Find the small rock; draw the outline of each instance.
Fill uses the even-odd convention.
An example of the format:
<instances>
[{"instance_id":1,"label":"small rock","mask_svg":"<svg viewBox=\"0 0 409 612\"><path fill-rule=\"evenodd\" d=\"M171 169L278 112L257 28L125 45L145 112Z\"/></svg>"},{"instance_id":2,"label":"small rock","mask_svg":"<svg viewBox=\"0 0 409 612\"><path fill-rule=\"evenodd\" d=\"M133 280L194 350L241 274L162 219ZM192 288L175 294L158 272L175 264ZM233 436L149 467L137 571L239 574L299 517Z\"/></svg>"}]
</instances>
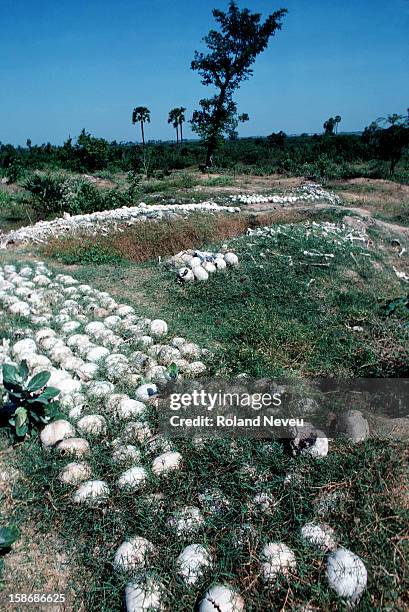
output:
<instances>
[{"instance_id":1,"label":"small rock","mask_svg":"<svg viewBox=\"0 0 409 612\"><path fill-rule=\"evenodd\" d=\"M107 483L101 480L91 480L85 482L78 488L73 497L74 503L99 503L107 499L109 495L109 489Z\"/></svg>"},{"instance_id":2,"label":"small rock","mask_svg":"<svg viewBox=\"0 0 409 612\"><path fill-rule=\"evenodd\" d=\"M291 445L294 454L309 455L313 457L325 457L328 453L328 438L323 432L315 428L311 423L304 421L304 425L299 427L291 427L289 431L291 438Z\"/></svg>"},{"instance_id":3,"label":"small rock","mask_svg":"<svg viewBox=\"0 0 409 612\"><path fill-rule=\"evenodd\" d=\"M188 377L194 377L198 376L206 371L206 366L203 362L199 361L194 361L186 366L184 370L185 375Z\"/></svg>"},{"instance_id":4,"label":"small rock","mask_svg":"<svg viewBox=\"0 0 409 612\"><path fill-rule=\"evenodd\" d=\"M128 395L119 393L114 393L106 398L106 407L109 412L114 412L116 408L119 404L121 400L125 400L129 399Z\"/></svg>"},{"instance_id":5,"label":"small rock","mask_svg":"<svg viewBox=\"0 0 409 612\"><path fill-rule=\"evenodd\" d=\"M224 255L224 259L227 265L230 266L237 266L239 265L239 261L237 255L234 253L229 252Z\"/></svg>"},{"instance_id":6,"label":"small rock","mask_svg":"<svg viewBox=\"0 0 409 612\"><path fill-rule=\"evenodd\" d=\"M153 544L143 537L135 537L130 540L122 543L116 551L113 563L114 569L118 571L123 571L127 572L145 567L149 558L155 551Z\"/></svg>"},{"instance_id":7,"label":"small rock","mask_svg":"<svg viewBox=\"0 0 409 612\"><path fill-rule=\"evenodd\" d=\"M94 381L96 382L91 382L88 388L88 394L92 397L96 399L101 399L105 398L111 394L114 390L114 386L111 382L105 381Z\"/></svg>"},{"instance_id":8,"label":"small rock","mask_svg":"<svg viewBox=\"0 0 409 612\"><path fill-rule=\"evenodd\" d=\"M209 274L202 266L198 265L193 267L193 274L195 279L200 281L204 281L208 280L209 276Z\"/></svg>"},{"instance_id":9,"label":"small rock","mask_svg":"<svg viewBox=\"0 0 409 612\"><path fill-rule=\"evenodd\" d=\"M194 584L201 576L206 568L210 567L211 563L211 558L209 552L200 544L192 544L187 546L177 558L176 563L178 573L184 580L188 584Z\"/></svg>"},{"instance_id":10,"label":"small rock","mask_svg":"<svg viewBox=\"0 0 409 612\"><path fill-rule=\"evenodd\" d=\"M214 264L216 268L217 272L219 272L225 270L227 265L225 260L223 258L219 257L218 257L214 260Z\"/></svg>"},{"instance_id":11,"label":"small rock","mask_svg":"<svg viewBox=\"0 0 409 612\"><path fill-rule=\"evenodd\" d=\"M12 355L20 359L23 359L36 352L37 348L36 343L31 338L26 338L15 343L12 349Z\"/></svg>"},{"instance_id":12,"label":"small rock","mask_svg":"<svg viewBox=\"0 0 409 612\"><path fill-rule=\"evenodd\" d=\"M138 387L135 391L135 395L136 399L144 403L149 401L154 398L158 391L157 386L152 383L148 383Z\"/></svg>"},{"instance_id":13,"label":"small rock","mask_svg":"<svg viewBox=\"0 0 409 612\"><path fill-rule=\"evenodd\" d=\"M302 527L301 534L306 541L322 550L332 550L336 547L335 534L334 530L328 525L309 522Z\"/></svg>"},{"instance_id":14,"label":"small rock","mask_svg":"<svg viewBox=\"0 0 409 612\"><path fill-rule=\"evenodd\" d=\"M327 561L327 578L330 586L339 596L348 600L353 605L357 604L366 587L367 581L367 571L363 562L357 555L344 548L340 548L329 554Z\"/></svg>"},{"instance_id":15,"label":"small rock","mask_svg":"<svg viewBox=\"0 0 409 612\"><path fill-rule=\"evenodd\" d=\"M77 375L85 382L91 381L95 377L99 370L99 366L95 363L88 362L81 365L81 366L77 371Z\"/></svg>"},{"instance_id":16,"label":"small rock","mask_svg":"<svg viewBox=\"0 0 409 612\"><path fill-rule=\"evenodd\" d=\"M139 401L126 398L128 399L121 399L117 405L114 411L114 417L119 420L126 420L132 418L139 417L146 414L146 408L145 404Z\"/></svg>"},{"instance_id":17,"label":"small rock","mask_svg":"<svg viewBox=\"0 0 409 612\"><path fill-rule=\"evenodd\" d=\"M105 418L101 415L93 414L82 417L77 423L77 427L81 434L88 434L94 436L98 436L103 435L106 431L107 426Z\"/></svg>"},{"instance_id":18,"label":"small rock","mask_svg":"<svg viewBox=\"0 0 409 612\"><path fill-rule=\"evenodd\" d=\"M187 343L185 342L178 347L181 354L183 358L190 359L198 359L200 355L200 349L198 345L194 343Z\"/></svg>"},{"instance_id":19,"label":"small rock","mask_svg":"<svg viewBox=\"0 0 409 612\"><path fill-rule=\"evenodd\" d=\"M165 336L168 332L168 327L166 322L162 320L158 319L156 319L151 322L150 327L150 332L152 336L157 337Z\"/></svg>"},{"instance_id":20,"label":"small rock","mask_svg":"<svg viewBox=\"0 0 409 612\"><path fill-rule=\"evenodd\" d=\"M127 585L125 591L125 598L126 612L143 612L147 611L154 612L160 612L166 609L161 602L161 598L162 594L165 590L163 585L155 579L147 576L144 580L140 579L136 582L132 582Z\"/></svg>"},{"instance_id":21,"label":"small rock","mask_svg":"<svg viewBox=\"0 0 409 612\"><path fill-rule=\"evenodd\" d=\"M118 487L122 489L140 489L145 482L147 478L147 474L145 468L141 466L134 466L123 473L118 480Z\"/></svg>"},{"instance_id":22,"label":"small rock","mask_svg":"<svg viewBox=\"0 0 409 612\"><path fill-rule=\"evenodd\" d=\"M64 469L61 472L59 477L61 482L65 484L77 484L88 479L91 475L91 470L88 464L84 463L79 463L73 462L66 465Z\"/></svg>"},{"instance_id":23,"label":"small rock","mask_svg":"<svg viewBox=\"0 0 409 612\"><path fill-rule=\"evenodd\" d=\"M356 410L348 410L347 412L339 416L337 424L337 431L345 436L354 443L358 443L366 440L369 436L370 431L368 422L360 411Z\"/></svg>"},{"instance_id":24,"label":"small rock","mask_svg":"<svg viewBox=\"0 0 409 612\"><path fill-rule=\"evenodd\" d=\"M245 609L244 599L235 591L230 587L220 584L216 584L209 589L205 594L199 605L198 612L243 612Z\"/></svg>"},{"instance_id":25,"label":"small rock","mask_svg":"<svg viewBox=\"0 0 409 612\"><path fill-rule=\"evenodd\" d=\"M207 274L213 274L215 271L216 273L216 268L215 264L209 261L205 261L202 265L204 269L209 273Z\"/></svg>"},{"instance_id":26,"label":"small rock","mask_svg":"<svg viewBox=\"0 0 409 612\"><path fill-rule=\"evenodd\" d=\"M83 407L82 406L78 406L76 407L75 407L70 410L69 411L68 415L71 420L75 422L79 420L83 411Z\"/></svg>"},{"instance_id":27,"label":"small rock","mask_svg":"<svg viewBox=\"0 0 409 612\"><path fill-rule=\"evenodd\" d=\"M97 346L92 348L86 353L86 358L88 362L97 363L105 358L109 355L109 350L103 347Z\"/></svg>"},{"instance_id":28,"label":"small rock","mask_svg":"<svg viewBox=\"0 0 409 612\"><path fill-rule=\"evenodd\" d=\"M290 569L296 569L296 561L294 553L288 546L283 543L270 543L265 545L262 552L261 574L266 582L274 580L278 574L287 574Z\"/></svg>"},{"instance_id":29,"label":"small rock","mask_svg":"<svg viewBox=\"0 0 409 612\"><path fill-rule=\"evenodd\" d=\"M168 472L179 468L182 461L182 455L178 452L166 452L161 455L155 458L152 464L152 470L154 474L158 475L162 475Z\"/></svg>"},{"instance_id":30,"label":"small rock","mask_svg":"<svg viewBox=\"0 0 409 612\"><path fill-rule=\"evenodd\" d=\"M71 438L75 435L75 431L72 425L67 421L63 419L60 419L46 425L40 434L40 438L42 443L45 448L48 448L54 446L63 440L67 438Z\"/></svg>"},{"instance_id":31,"label":"small rock","mask_svg":"<svg viewBox=\"0 0 409 612\"><path fill-rule=\"evenodd\" d=\"M177 276L179 280L185 283L194 281L194 275L191 269L186 267L183 267L178 270Z\"/></svg>"},{"instance_id":32,"label":"small rock","mask_svg":"<svg viewBox=\"0 0 409 612\"><path fill-rule=\"evenodd\" d=\"M89 454L90 448L88 441L86 439L77 437L73 437L71 438L67 438L61 441L56 447L61 453L73 456L80 457Z\"/></svg>"}]
</instances>

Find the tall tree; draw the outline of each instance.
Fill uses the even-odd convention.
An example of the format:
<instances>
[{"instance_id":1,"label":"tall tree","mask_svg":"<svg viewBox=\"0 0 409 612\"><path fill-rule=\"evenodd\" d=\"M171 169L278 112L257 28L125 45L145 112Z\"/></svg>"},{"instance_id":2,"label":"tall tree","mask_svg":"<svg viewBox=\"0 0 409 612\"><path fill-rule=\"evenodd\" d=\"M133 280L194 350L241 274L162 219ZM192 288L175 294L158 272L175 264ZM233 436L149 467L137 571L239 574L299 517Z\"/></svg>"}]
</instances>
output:
<instances>
[{"instance_id":1,"label":"tall tree","mask_svg":"<svg viewBox=\"0 0 409 612\"><path fill-rule=\"evenodd\" d=\"M284 149L285 145L285 141L287 137L285 132L281 131L277 132L279 133L273 133L267 137L267 141L268 141L270 145L275 146L280 149Z\"/></svg>"},{"instance_id":2,"label":"tall tree","mask_svg":"<svg viewBox=\"0 0 409 612\"><path fill-rule=\"evenodd\" d=\"M376 121L371 123L369 127L365 128L362 137L363 141L373 146L379 158L390 161L390 166L389 170L391 175L394 174L396 166L409 146L409 117L403 115L393 114L386 117L388 118L380 118Z\"/></svg>"},{"instance_id":3,"label":"tall tree","mask_svg":"<svg viewBox=\"0 0 409 612\"><path fill-rule=\"evenodd\" d=\"M150 110L146 107L141 106L133 108L132 117L132 124L140 123L141 128L142 142L143 146L145 146L144 123L150 123Z\"/></svg>"},{"instance_id":4,"label":"tall tree","mask_svg":"<svg viewBox=\"0 0 409 612\"><path fill-rule=\"evenodd\" d=\"M332 117L331 117L326 121L324 122L323 126L325 133L326 134L333 135L336 122L334 118Z\"/></svg>"},{"instance_id":5,"label":"tall tree","mask_svg":"<svg viewBox=\"0 0 409 612\"><path fill-rule=\"evenodd\" d=\"M169 125L171 123L176 130L177 142L178 145L179 143L179 109L177 108L173 108L169 113L168 117L168 121Z\"/></svg>"},{"instance_id":6,"label":"tall tree","mask_svg":"<svg viewBox=\"0 0 409 612\"><path fill-rule=\"evenodd\" d=\"M340 123L342 119L340 115L336 115L334 119L335 123L336 134L338 134L338 126Z\"/></svg>"},{"instance_id":7,"label":"tall tree","mask_svg":"<svg viewBox=\"0 0 409 612\"><path fill-rule=\"evenodd\" d=\"M176 110L178 110L178 120L180 131L180 141L182 144L183 140L183 124L185 121L185 114L186 108L182 107L180 107Z\"/></svg>"},{"instance_id":8,"label":"tall tree","mask_svg":"<svg viewBox=\"0 0 409 612\"><path fill-rule=\"evenodd\" d=\"M274 12L262 23L260 13L253 13L248 9L240 10L235 2L231 0L227 13L215 8L212 13L219 27L219 31L211 29L204 40L209 52L205 54L196 50L190 67L199 73L203 85L215 87L216 91L215 96L200 100L200 110L195 110L191 121L192 129L202 137L207 144L206 167L211 167L213 163L213 156L219 142L225 134L230 135L234 134L239 122L248 119L246 115L237 116L237 107L232 96L243 80L247 80L253 73L251 67L260 53L266 49L270 38L276 31L281 29L281 21L287 12L284 8Z\"/></svg>"}]
</instances>

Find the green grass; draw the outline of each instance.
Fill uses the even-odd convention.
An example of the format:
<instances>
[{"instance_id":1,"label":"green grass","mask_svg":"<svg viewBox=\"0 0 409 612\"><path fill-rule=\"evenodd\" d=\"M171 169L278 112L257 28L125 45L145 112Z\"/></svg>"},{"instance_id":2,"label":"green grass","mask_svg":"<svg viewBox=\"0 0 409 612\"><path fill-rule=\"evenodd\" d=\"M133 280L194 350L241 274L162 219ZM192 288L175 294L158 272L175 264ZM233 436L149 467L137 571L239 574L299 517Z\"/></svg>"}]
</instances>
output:
<instances>
[{"instance_id":1,"label":"green grass","mask_svg":"<svg viewBox=\"0 0 409 612\"><path fill-rule=\"evenodd\" d=\"M401 206L396 206L390 207L390 210L387 209L382 212L376 213L374 214L374 218L389 222L395 223L400 225L409 226L409 201Z\"/></svg>"},{"instance_id":2,"label":"green grass","mask_svg":"<svg viewBox=\"0 0 409 612\"><path fill-rule=\"evenodd\" d=\"M98 244L86 244L82 246L77 245L75 249L57 252L55 256L56 260L63 264L70 265L124 265L128 262L119 254L111 249L105 248Z\"/></svg>"},{"instance_id":3,"label":"green grass","mask_svg":"<svg viewBox=\"0 0 409 612\"><path fill-rule=\"evenodd\" d=\"M244 595L248 611L299 609L307 603L321 610L339 610L345 607L326 586L324 554L315 552L301 541L300 528L315 517L317 500L325 493L339 492L342 500L323 519L335 529L340 543L361 556L368 569L369 583L358 610L403 610L408 607L409 575L403 559L408 558L407 529L409 514L403 486L407 473L404 444L373 440L354 447L342 442L332 443L328 457L317 460L290 456L280 442L212 440L199 450L188 441L173 442L184 458L183 470L162 481L151 475L143 492L127 494L113 488L107 507L97 509L77 507L71 501L72 490L58 482L58 473L68 461L41 449L35 438L16 449L15 463L28 477L13 487L13 520L22 525L31 520L41 532L56 530L65 540L76 576L85 584L72 607L78 610L81 600L86 611L120 612L126 577L113 574L112 561L117 548L125 539L139 534L153 542L157 550L150 568L166 586L166 609L173 612L193 610L202 593L214 582L230 582ZM371 259L383 265L385 272L378 272L366 256L350 257L351 246L333 244L322 238L307 238L298 229L287 226L277 238L240 238L229 241L240 257L240 268L211 276L208 282L182 286L175 283L175 274L153 263L121 266L91 263L75 268L53 266L114 295L120 302L129 302L142 315L167 319L171 334L184 335L214 349L212 373L236 374L245 371L254 376L294 374L321 376L407 376L408 334L403 311L386 318L382 303L402 294L402 287L389 267L386 250L371 250ZM227 511L217 516L203 508L206 523L195 536L176 538L166 523L173 510L188 505L202 505L199 494L220 489L229 502ZM278 580L275 589L265 587L259 577L260 550L267 541L283 541L295 551L298 567L295 575ZM175 574L175 559L186 545L195 542L209 546L215 565L193 588L187 588ZM94 477L114 482L121 472L112 462L108 443L94 444L89 460ZM330 268L306 266L303 251L315 249L336 254ZM251 499L259 492L271 493L278 504L268 513L250 513ZM256 532L241 548L233 545L239 528L250 521ZM167 503L151 507L145 496L163 492ZM301 481L284 484L285 475L293 471L301 475ZM90 403L85 412L104 412L102 404ZM109 438L118 436L119 426L109 421ZM143 463L149 465L153 458L142 445ZM361 325L365 332L353 333L349 327ZM8 319L4 326L18 326L22 322ZM120 383L116 390L133 393Z\"/></svg>"},{"instance_id":4,"label":"green grass","mask_svg":"<svg viewBox=\"0 0 409 612\"><path fill-rule=\"evenodd\" d=\"M227 176L221 176L219 177L212 177L205 181L204 184L205 187L221 187L230 186L234 185L234 181L233 177Z\"/></svg>"},{"instance_id":5,"label":"green grass","mask_svg":"<svg viewBox=\"0 0 409 612\"><path fill-rule=\"evenodd\" d=\"M342 444L325 459L316 461L288 457L278 442L266 444L242 440L232 445L228 440L207 443L205 449L195 450L188 441L176 444L186 460L183 471L159 482L153 476L141 494L126 494L113 490L107 507L102 509L77 508L70 501L70 489L58 483L57 474L66 462L42 451L36 441L29 442L19 451L18 462L29 480L15 488L14 497L17 504L15 519L21 524L30 517L43 530L56 529L63 534L75 566L87 585L85 592L78 593L78 600L83 600L87 610L104 612L120 610L126 577L114 575L111 564L117 547L127 538L141 534L157 547L149 569L166 585L166 609L176 612L194 609L198 598L213 582L228 582L243 593L249 610L280 610L285 602L290 610L307 602L326 610L342 609L342 604L328 588L325 576L324 554L315 552L300 539L300 527L313 518L317 499L324 493L336 491L341 492L342 500L325 518L335 529L340 543L361 556L368 568L369 584L359 607L361 611L403 609L407 600L408 574L402 560L408 551L404 535L409 515L394 498L393 491L403 473L402 460L403 447L397 444L371 441L354 449ZM205 524L195 536L176 538L166 523L172 511L185 505L203 505L197 495L208 490L221 490L230 503L227 511L219 515L205 511ZM295 551L298 565L296 575L278 580L275 589L266 588L258 577L260 550L267 541L283 541ZM187 588L175 574L175 559L184 547L193 542L202 543L209 548L215 561L214 566L193 588ZM111 464L108 452L101 446L91 457L93 473L103 478L118 477L118 469ZM249 502L259 492L271 493L278 504L271 512L249 515ZM255 536L248 538L243 547L233 546L240 527L249 521L255 529ZM145 496L159 491L165 495L166 504L152 507ZM289 470L302 474L302 482L285 485L284 479ZM243 466L253 466L255 475L249 477L242 472Z\"/></svg>"},{"instance_id":6,"label":"green grass","mask_svg":"<svg viewBox=\"0 0 409 612\"><path fill-rule=\"evenodd\" d=\"M29 225L37 220L34 212L31 208L29 203L26 197L23 193L19 192L12 194L5 191L0 188L0 227L2 231L10 231L25 225Z\"/></svg>"},{"instance_id":7,"label":"green grass","mask_svg":"<svg viewBox=\"0 0 409 612\"><path fill-rule=\"evenodd\" d=\"M143 197L144 194L160 193L161 194L172 193L176 190L193 188L200 182L192 174L186 171L175 173L170 177L165 177L161 179L152 179L141 181L138 191L138 196Z\"/></svg>"},{"instance_id":8,"label":"green grass","mask_svg":"<svg viewBox=\"0 0 409 612\"><path fill-rule=\"evenodd\" d=\"M402 294L401 285L388 264L383 273L373 267L371 260L384 262L380 251L374 250L370 258L359 255L352 259L349 245L340 247L323 241L298 236L294 239L283 235L275 241L269 238L251 238L252 248L247 237L229 241L239 255L240 268L211 276L208 282L180 286L175 281L175 274L153 263L129 266L121 270L88 266L76 271L76 276L114 293L132 304L144 315L165 318L172 329L213 348L216 353L213 372L238 374L244 371L255 376L292 374L299 375L341 377L358 376L406 376L408 372L408 329L402 316L386 317L381 305ZM303 251L315 249L336 254L330 268L319 268L303 264L314 261L303 256ZM364 327L364 332L352 332L354 326ZM293 258L294 266L288 266L288 256Z\"/></svg>"}]
</instances>

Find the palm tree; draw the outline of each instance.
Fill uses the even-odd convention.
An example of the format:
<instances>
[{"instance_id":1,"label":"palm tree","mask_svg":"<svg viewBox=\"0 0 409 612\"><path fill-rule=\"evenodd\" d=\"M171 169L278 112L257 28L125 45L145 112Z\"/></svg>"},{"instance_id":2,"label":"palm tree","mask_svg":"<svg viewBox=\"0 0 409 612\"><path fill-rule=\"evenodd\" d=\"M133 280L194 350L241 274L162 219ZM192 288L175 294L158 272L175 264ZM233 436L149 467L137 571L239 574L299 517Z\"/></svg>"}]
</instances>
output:
<instances>
[{"instance_id":1,"label":"palm tree","mask_svg":"<svg viewBox=\"0 0 409 612\"><path fill-rule=\"evenodd\" d=\"M185 114L186 108L182 107L176 110L178 110L178 119L180 130L180 141L182 144L183 140L183 137L182 126L185 121Z\"/></svg>"},{"instance_id":2,"label":"palm tree","mask_svg":"<svg viewBox=\"0 0 409 612\"><path fill-rule=\"evenodd\" d=\"M132 122L134 125L138 122L140 123L141 127L142 140L143 146L145 146L144 127L144 122L150 123L150 110L146 107L141 106L133 108L132 118Z\"/></svg>"},{"instance_id":3,"label":"palm tree","mask_svg":"<svg viewBox=\"0 0 409 612\"><path fill-rule=\"evenodd\" d=\"M335 118L336 130L336 135L338 132L338 126L341 121L341 116L339 115L338 114Z\"/></svg>"},{"instance_id":4,"label":"palm tree","mask_svg":"<svg viewBox=\"0 0 409 612\"><path fill-rule=\"evenodd\" d=\"M398 113L394 113L392 114L387 116L387 120L392 126L398 123L402 118L403 117L397 114Z\"/></svg>"},{"instance_id":5,"label":"palm tree","mask_svg":"<svg viewBox=\"0 0 409 612\"><path fill-rule=\"evenodd\" d=\"M168 119L168 123L172 123L173 126L176 130L177 140L177 144L179 144L179 109L177 108L173 108L169 113Z\"/></svg>"}]
</instances>

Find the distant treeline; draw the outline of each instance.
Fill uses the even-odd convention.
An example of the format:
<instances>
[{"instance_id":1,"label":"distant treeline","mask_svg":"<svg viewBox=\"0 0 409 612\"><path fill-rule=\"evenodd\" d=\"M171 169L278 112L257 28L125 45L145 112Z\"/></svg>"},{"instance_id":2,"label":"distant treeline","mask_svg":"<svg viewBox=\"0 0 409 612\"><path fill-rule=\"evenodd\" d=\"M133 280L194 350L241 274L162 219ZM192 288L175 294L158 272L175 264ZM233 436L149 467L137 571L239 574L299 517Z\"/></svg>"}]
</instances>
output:
<instances>
[{"instance_id":1,"label":"distant treeline","mask_svg":"<svg viewBox=\"0 0 409 612\"><path fill-rule=\"evenodd\" d=\"M390 171L391 153L388 147L366 131L361 134L313 135L288 136L282 131L266 137L226 140L218 150L214 160L214 171L223 170L231 172L263 174L278 173L309 176L313 178L358 176L366 173L374 177L388 175ZM26 147L17 147L7 144L0 144L0 172L14 182L29 172L35 170L65 170L82 173L106 172L130 172L147 176L165 176L174 170L200 166L206 147L201 141L186 141L181 144L159 142L149 143L144 147L139 144L111 142L91 136L83 130L74 142L70 137L61 147L48 144L32 146L29 139ZM398 167L393 169L397 174L408 171L407 151L399 160Z\"/></svg>"}]
</instances>

